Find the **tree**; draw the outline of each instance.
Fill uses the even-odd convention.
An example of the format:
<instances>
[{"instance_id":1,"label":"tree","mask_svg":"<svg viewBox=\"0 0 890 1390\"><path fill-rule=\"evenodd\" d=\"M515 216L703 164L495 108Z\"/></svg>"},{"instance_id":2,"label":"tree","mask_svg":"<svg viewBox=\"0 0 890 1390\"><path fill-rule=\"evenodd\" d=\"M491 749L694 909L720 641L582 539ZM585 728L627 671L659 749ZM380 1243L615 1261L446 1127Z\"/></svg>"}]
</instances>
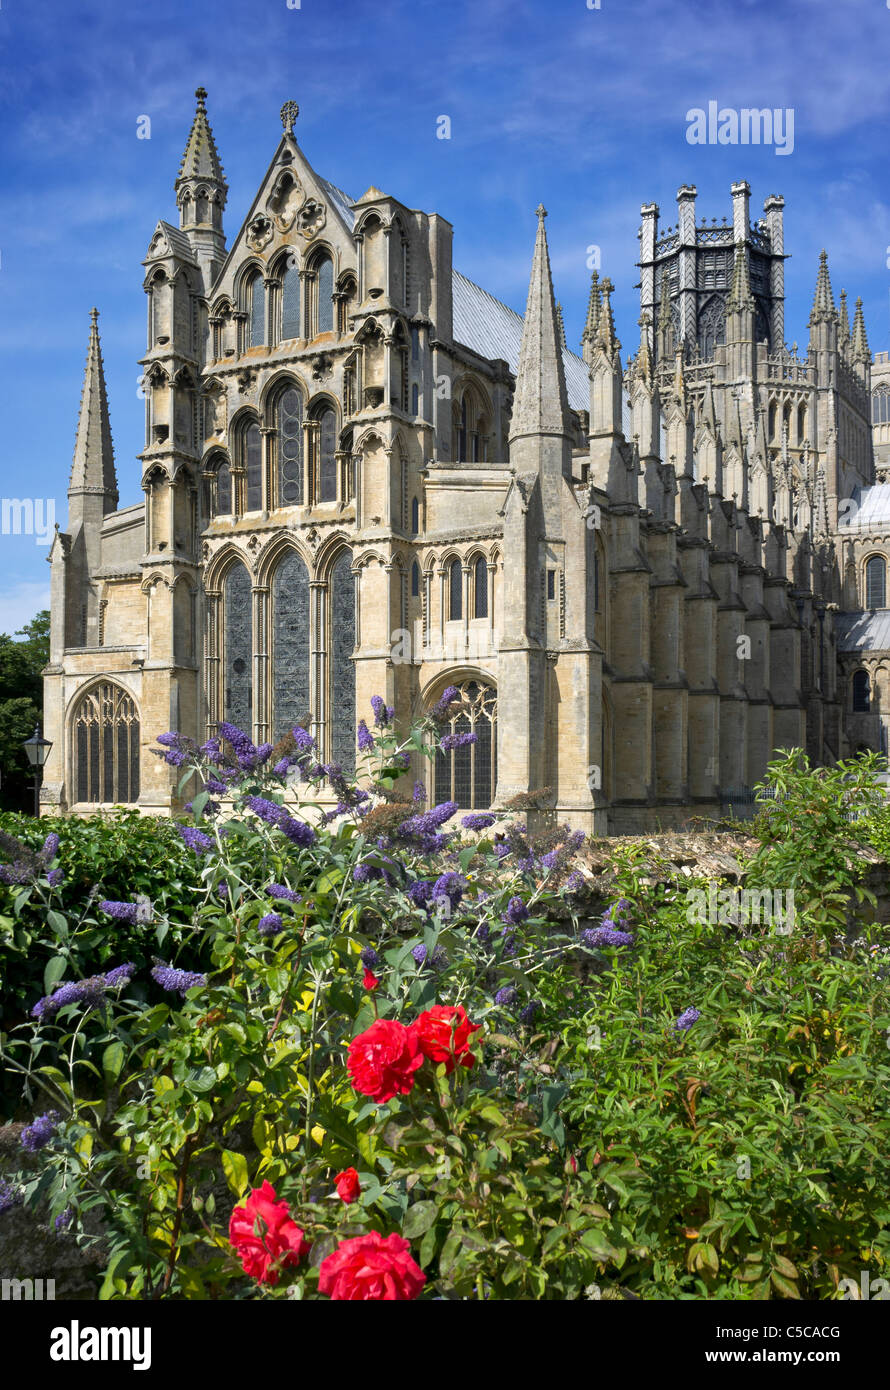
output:
<instances>
[{"instance_id":1,"label":"tree","mask_svg":"<svg viewBox=\"0 0 890 1390\"><path fill-rule=\"evenodd\" d=\"M0 633L0 768L3 772L0 787L0 807L9 810L26 810L31 808L33 774L22 746L42 721L43 688L41 674L49 659L49 610L43 610L13 636Z\"/></svg>"}]
</instances>

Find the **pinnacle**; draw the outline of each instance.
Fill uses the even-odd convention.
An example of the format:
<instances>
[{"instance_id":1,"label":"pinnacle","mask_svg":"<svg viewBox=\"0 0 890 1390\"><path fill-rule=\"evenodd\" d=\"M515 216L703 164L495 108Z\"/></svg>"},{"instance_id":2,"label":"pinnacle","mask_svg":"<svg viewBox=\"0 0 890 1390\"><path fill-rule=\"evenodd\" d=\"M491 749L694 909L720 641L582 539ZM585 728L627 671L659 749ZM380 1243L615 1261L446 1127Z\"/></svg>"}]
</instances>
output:
<instances>
[{"instance_id":1,"label":"pinnacle","mask_svg":"<svg viewBox=\"0 0 890 1390\"><path fill-rule=\"evenodd\" d=\"M206 90L199 86L196 90L197 107L176 181L177 189L181 181L192 178L206 179L223 187L227 187L205 107Z\"/></svg>"},{"instance_id":2,"label":"pinnacle","mask_svg":"<svg viewBox=\"0 0 890 1390\"><path fill-rule=\"evenodd\" d=\"M822 321L837 321L837 311L834 303L828 269L828 263L827 252L823 249L820 254L820 262L812 312L810 318L810 325Z\"/></svg>"},{"instance_id":3,"label":"pinnacle","mask_svg":"<svg viewBox=\"0 0 890 1390\"><path fill-rule=\"evenodd\" d=\"M510 434L511 439L529 435L565 435L568 416L568 402L562 354L559 317L554 295L544 219L544 211L542 205L537 209L538 225L518 365Z\"/></svg>"},{"instance_id":4,"label":"pinnacle","mask_svg":"<svg viewBox=\"0 0 890 1390\"><path fill-rule=\"evenodd\" d=\"M86 492L105 495L116 506L118 495L103 362L97 324L98 309L94 308L90 311L91 323L69 492Z\"/></svg>"}]
</instances>

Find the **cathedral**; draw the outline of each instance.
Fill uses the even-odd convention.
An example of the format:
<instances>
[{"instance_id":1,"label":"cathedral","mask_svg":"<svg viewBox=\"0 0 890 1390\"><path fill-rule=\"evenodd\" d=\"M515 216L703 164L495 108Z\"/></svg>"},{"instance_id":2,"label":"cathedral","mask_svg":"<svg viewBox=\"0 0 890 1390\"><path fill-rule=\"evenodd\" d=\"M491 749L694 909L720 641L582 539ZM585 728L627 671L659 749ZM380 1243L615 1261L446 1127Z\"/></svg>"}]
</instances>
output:
<instances>
[{"instance_id":1,"label":"cathedral","mask_svg":"<svg viewBox=\"0 0 890 1390\"><path fill-rule=\"evenodd\" d=\"M806 352L785 345L783 197L770 194L752 222L748 183L731 186L731 219L697 220L695 187L679 188L676 225L663 226L655 203L641 207L639 346L623 365L610 300L613 285L594 270L580 356L569 350L551 278L544 207L539 206L524 319L452 267L452 225L371 186L357 201L313 170L295 137L296 103L282 107L283 134L240 229L228 247L223 224L228 189L201 90L175 187L179 223L157 222L144 260L147 324L142 502L120 507L96 310L92 314L65 528L51 545L51 654L45 677L45 734L53 742L41 792L44 811L83 813L116 803L166 815L180 807L175 770L149 753L157 734L174 729L203 741L224 719L273 744L298 722L311 728L323 760L356 769L356 724L380 693L405 727L455 685L452 732L477 736L430 760L418 755L405 783L424 780L430 801L453 799L464 809L540 806L575 827L601 834L653 829L747 805L774 749L800 745L820 764L872 747L886 751L890 682L890 612L885 591L890 515L890 360L870 355L860 300L850 323L845 292L836 304L824 251L819 265Z\"/></svg>"}]
</instances>

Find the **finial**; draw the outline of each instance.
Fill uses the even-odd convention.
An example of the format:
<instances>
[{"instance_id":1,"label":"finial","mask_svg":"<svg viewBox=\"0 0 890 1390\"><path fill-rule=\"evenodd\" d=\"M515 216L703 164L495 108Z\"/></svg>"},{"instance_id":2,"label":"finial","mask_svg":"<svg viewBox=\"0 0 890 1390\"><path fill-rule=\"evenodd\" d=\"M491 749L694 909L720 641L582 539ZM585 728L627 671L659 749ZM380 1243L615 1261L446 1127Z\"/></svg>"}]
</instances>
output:
<instances>
[{"instance_id":1,"label":"finial","mask_svg":"<svg viewBox=\"0 0 890 1390\"><path fill-rule=\"evenodd\" d=\"M293 126L299 114L299 106L294 100L288 100L283 105L280 112L280 117L286 134L293 134Z\"/></svg>"},{"instance_id":2,"label":"finial","mask_svg":"<svg viewBox=\"0 0 890 1390\"><path fill-rule=\"evenodd\" d=\"M207 90L200 85L195 91L195 96L198 101L199 107L203 108L207 95Z\"/></svg>"},{"instance_id":3,"label":"finial","mask_svg":"<svg viewBox=\"0 0 890 1390\"><path fill-rule=\"evenodd\" d=\"M536 210L536 214L538 218L542 221L548 214L542 203L540 203Z\"/></svg>"},{"instance_id":4,"label":"finial","mask_svg":"<svg viewBox=\"0 0 890 1390\"><path fill-rule=\"evenodd\" d=\"M96 327L99 314L98 308L94 307L90 311L91 320L93 327Z\"/></svg>"}]
</instances>

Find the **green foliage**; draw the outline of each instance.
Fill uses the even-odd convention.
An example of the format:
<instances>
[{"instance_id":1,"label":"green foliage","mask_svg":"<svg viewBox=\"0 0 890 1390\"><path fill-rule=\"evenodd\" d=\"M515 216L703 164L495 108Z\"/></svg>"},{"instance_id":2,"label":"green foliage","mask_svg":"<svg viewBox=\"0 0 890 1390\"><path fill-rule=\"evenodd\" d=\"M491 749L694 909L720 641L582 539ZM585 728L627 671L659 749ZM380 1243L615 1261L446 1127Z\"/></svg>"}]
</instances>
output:
<instances>
[{"instance_id":1,"label":"green foliage","mask_svg":"<svg viewBox=\"0 0 890 1390\"><path fill-rule=\"evenodd\" d=\"M99 1214L109 1251L101 1298L319 1298L318 1268L342 1239L370 1231L402 1233L428 1279L421 1297L551 1300L624 1297L699 1299L834 1298L842 1278L885 1273L890 1251L890 1124L884 1099L890 1077L890 964L885 929L866 925L859 940L838 936L860 883L846 801L871 795L867 766L818 775L791 755L770 770L782 798L761 822L763 843L750 868L757 886L794 889L797 919L789 936L771 925L702 921L685 888L653 886L636 850L616 852L617 890L628 903L634 942L597 945L582 935L582 901L567 871L571 841L532 845L521 828L432 851L402 833L415 808L384 802L369 817L339 817L299 845L271 825L282 788L259 769L243 780L242 791L265 798L262 820L236 790L232 818L199 822L213 842L205 855L181 848L175 828L134 818L59 826L70 901L53 908L42 879L25 890L17 921L42 905L29 950L43 962L42 992L49 992L68 931L67 980L145 954L154 940L164 958L208 974L182 998L148 983L146 966L92 1009L72 1001L51 1019L7 1029L0 1051L26 1105L63 1115L58 1137L10 1178L28 1203L53 1217L70 1208L75 1238L86 1244ZM452 1070L426 1060L409 1091L380 1104L354 1089L345 1065L350 1042L380 1018L410 1025L435 1003L463 1007L475 1025L475 1064ZM271 1286L247 1278L227 1237L231 1208L268 1180L312 1243L311 1255ZM146 926L100 928L86 886L98 877L124 901L143 889L155 907ZM377 786L396 786L403 748L386 730L377 732ZM424 905L415 885L447 871L461 875L460 896ZM334 1176L346 1166L358 1169L362 1193L348 1207L335 1195ZM377 988L364 988L361 952L371 950ZM274 910L282 929L264 937L257 927ZM269 896L270 882L300 894L298 902ZM829 910L814 889L830 873ZM686 1028L676 1021L693 1006L700 1016Z\"/></svg>"},{"instance_id":2,"label":"green foliage","mask_svg":"<svg viewBox=\"0 0 890 1390\"><path fill-rule=\"evenodd\" d=\"M3 774L0 789L0 807L7 809L30 809L33 805L33 775L22 745L42 719L42 671L49 661L49 611L43 610L14 637L0 633L0 768Z\"/></svg>"}]
</instances>

